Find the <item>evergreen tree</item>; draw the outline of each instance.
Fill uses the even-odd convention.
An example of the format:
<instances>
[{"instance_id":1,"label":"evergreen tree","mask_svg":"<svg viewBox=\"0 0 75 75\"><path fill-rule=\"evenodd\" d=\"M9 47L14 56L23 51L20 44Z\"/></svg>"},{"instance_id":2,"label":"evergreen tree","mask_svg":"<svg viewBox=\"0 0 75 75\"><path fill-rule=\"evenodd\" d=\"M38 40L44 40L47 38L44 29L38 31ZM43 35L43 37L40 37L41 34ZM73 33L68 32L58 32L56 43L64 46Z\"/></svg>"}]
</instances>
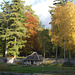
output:
<instances>
[{"instance_id":1,"label":"evergreen tree","mask_svg":"<svg viewBox=\"0 0 75 75\"><path fill-rule=\"evenodd\" d=\"M20 54L19 53L18 49L19 51L19 48L21 48L26 45L23 44L26 43L26 40L22 41L24 40L22 39L27 37L27 30L24 26L23 28L23 23L25 19L24 8L23 2L20 0L13 0L11 5L11 9L12 13L11 11L11 16L10 20L14 20L13 21L11 25L11 29L10 34L12 42L11 40L9 43L10 44L11 43L13 47L11 48L10 49L10 50L13 49L15 58L16 56L16 55ZM12 38L13 35L13 39ZM11 34L12 34L12 35L11 36Z\"/></svg>"},{"instance_id":2,"label":"evergreen tree","mask_svg":"<svg viewBox=\"0 0 75 75\"><path fill-rule=\"evenodd\" d=\"M9 34L8 26L9 28L8 24L8 20L10 16L9 14L10 10L8 9L10 9L9 4L9 2L5 2L4 0L4 6L2 6L3 13L2 11L0 14L1 14L0 19L0 27L1 39L3 39L5 42L5 51L4 49L5 53L5 57L7 57L7 48L8 48L7 44L8 32Z\"/></svg>"},{"instance_id":3,"label":"evergreen tree","mask_svg":"<svg viewBox=\"0 0 75 75\"><path fill-rule=\"evenodd\" d=\"M24 2L20 0L12 0L12 1L11 5L9 2L8 6L9 5L8 11L10 12L8 14L7 9L7 7L5 6L3 10L4 13L6 13L7 17L8 15L10 16L7 18L7 22L5 22L6 23L8 24L4 24L4 23L3 21L4 26L3 27L5 26L5 29L8 31L4 31L4 27L3 29L4 33L4 37L6 37L7 41L8 54L14 55L15 59L16 57L19 53L19 49L23 47L24 45L25 47L24 43L26 43L26 40L23 41L23 38L29 37L27 35L27 30L24 26L23 28L24 23L23 23L25 19L24 8L23 2L24 4ZM4 14L5 17L5 19L6 17ZM6 5L6 3L4 4ZM6 8L6 12L5 10ZM5 20L6 21L6 19Z\"/></svg>"}]
</instances>

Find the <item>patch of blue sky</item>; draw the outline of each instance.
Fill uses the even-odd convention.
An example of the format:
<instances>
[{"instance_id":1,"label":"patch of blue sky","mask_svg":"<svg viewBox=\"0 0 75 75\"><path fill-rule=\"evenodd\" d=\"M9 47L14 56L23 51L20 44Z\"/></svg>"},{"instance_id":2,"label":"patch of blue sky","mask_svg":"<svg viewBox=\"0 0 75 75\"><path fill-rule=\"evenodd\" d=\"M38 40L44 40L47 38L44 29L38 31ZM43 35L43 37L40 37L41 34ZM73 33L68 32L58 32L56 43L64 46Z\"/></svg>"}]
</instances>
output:
<instances>
[{"instance_id":1,"label":"patch of blue sky","mask_svg":"<svg viewBox=\"0 0 75 75\"><path fill-rule=\"evenodd\" d=\"M75 0L73 0L74 2L75 4Z\"/></svg>"}]
</instances>

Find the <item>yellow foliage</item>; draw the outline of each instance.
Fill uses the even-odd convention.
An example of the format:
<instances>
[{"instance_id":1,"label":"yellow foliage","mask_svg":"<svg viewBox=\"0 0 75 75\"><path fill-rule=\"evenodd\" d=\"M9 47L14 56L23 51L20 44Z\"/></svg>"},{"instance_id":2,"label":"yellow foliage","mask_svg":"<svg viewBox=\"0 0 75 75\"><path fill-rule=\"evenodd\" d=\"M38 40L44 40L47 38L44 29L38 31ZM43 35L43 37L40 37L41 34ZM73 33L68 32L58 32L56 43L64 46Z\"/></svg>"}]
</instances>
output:
<instances>
[{"instance_id":1,"label":"yellow foliage","mask_svg":"<svg viewBox=\"0 0 75 75\"><path fill-rule=\"evenodd\" d=\"M53 41L58 44L61 45L59 44L63 43L63 40L65 40L67 46L66 47L67 50L69 48L69 44L74 45L75 45L75 7L74 2L67 2L67 3L61 6L62 5L56 5L56 7L54 9L54 14L52 15L51 28L52 26L51 30L52 40Z\"/></svg>"}]
</instances>

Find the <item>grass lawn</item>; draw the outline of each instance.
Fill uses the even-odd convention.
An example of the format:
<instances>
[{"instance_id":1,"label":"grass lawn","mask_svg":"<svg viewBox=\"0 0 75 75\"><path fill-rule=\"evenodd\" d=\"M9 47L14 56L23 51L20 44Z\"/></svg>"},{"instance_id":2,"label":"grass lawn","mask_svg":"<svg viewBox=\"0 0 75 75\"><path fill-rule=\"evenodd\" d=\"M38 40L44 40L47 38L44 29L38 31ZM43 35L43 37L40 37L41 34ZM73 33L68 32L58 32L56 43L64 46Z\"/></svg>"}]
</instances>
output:
<instances>
[{"instance_id":1,"label":"grass lawn","mask_svg":"<svg viewBox=\"0 0 75 75\"><path fill-rule=\"evenodd\" d=\"M21 73L42 73L42 71L49 71L53 72L57 71L62 72L66 71L70 72L71 71L75 71L75 67L63 67L60 65L53 64L47 65L46 64L43 68L40 64L40 66L29 66L25 67L27 66L16 65L2 64L0 64L0 71L3 72L1 71L8 72Z\"/></svg>"}]
</instances>

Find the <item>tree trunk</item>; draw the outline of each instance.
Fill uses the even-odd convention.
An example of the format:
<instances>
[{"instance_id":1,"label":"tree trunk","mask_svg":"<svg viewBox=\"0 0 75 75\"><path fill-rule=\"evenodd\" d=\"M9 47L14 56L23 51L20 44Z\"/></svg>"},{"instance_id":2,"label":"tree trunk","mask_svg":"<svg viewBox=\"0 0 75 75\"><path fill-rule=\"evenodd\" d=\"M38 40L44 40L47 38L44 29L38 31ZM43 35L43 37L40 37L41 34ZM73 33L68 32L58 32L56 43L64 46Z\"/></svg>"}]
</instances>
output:
<instances>
[{"instance_id":1,"label":"tree trunk","mask_svg":"<svg viewBox=\"0 0 75 75\"><path fill-rule=\"evenodd\" d=\"M44 59L45 57L45 41L44 43Z\"/></svg>"},{"instance_id":2,"label":"tree trunk","mask_svg":"<svg viewBox=\"0 0 75 75\"><path fill-rule=\"evenodd\" d=\"M69 39L69 59L71 59L71 55L70 46L70 37Z\"/></svg>"},{"instance_id":3,"label":"tree trunk","mask_svg":"<svg viewBox=\"0 0 75 75\"><path fill-rule=\"evenodd\" d=\"M64 42L64 61L65 59L65 40Z\"/></svg>"},{"instance_id":4,"label":"tree trunk","mask_svg":"<svg viewBox=\"0 0 75 75\"><path fill-rule=\"evenodd\" d=\"M6 45L5 54L5 58L7 58L7 48L8 50L7 42L7 38L6 41Z\"/></svg>"},{"instance_id":5,"label":"tree trunk","mask_svg":"<svg viewBox=\"0 0 75 75\"><path fill-rule=\"evenodd\" d=\"M16 59L16 37L15 35L15 39L14 48L15 52L14 55L14 59Z\"/></svg>"},{"instance_id":6,"label":"tree trunk","mask_svg":"<svg viewBox=\"0 0 75 75\"><path fill-rule=\"evenodd\" d=\"M56 48L56 59L57 61L57 57L58 53L57 55L58 49L58 45Z\"/></svg>"},{"instance_id":7,"label":"tree trunk","mask_svg":"<svg viewBox=\"0 0 75 75\"><path fill-rule=\"evenodd\" d=\"M6 44L5 55L6 60L7 58L7 52L8 46L7 45L8 41L6 36ZM7 23L6 33L8 36L7 32L8 33L7 29L8 31L8 20Z\"/></svg>"},{"instance_id":8,"label":"tree trunk","mask_svg":"<svg viewBox=\"0 0 75 75\"><path fill-rule=\"evenodd\" d=\"M4 46L6 46L4 54L5 54L4 57L5 55L4 62L5 63L7 63L7 48L8 50L7 42L7 38L6 41L6 45Z\"/></svg>"},{"instance_id":9,"label":"tree trunk","mask_svg":"<svg viewBox=\"0 0 75 75\"><path fill-rule=\"evenodd\" d=\"M69 48L69 59L71 59L71 52Z\"/></svg>"}]
</instances>

